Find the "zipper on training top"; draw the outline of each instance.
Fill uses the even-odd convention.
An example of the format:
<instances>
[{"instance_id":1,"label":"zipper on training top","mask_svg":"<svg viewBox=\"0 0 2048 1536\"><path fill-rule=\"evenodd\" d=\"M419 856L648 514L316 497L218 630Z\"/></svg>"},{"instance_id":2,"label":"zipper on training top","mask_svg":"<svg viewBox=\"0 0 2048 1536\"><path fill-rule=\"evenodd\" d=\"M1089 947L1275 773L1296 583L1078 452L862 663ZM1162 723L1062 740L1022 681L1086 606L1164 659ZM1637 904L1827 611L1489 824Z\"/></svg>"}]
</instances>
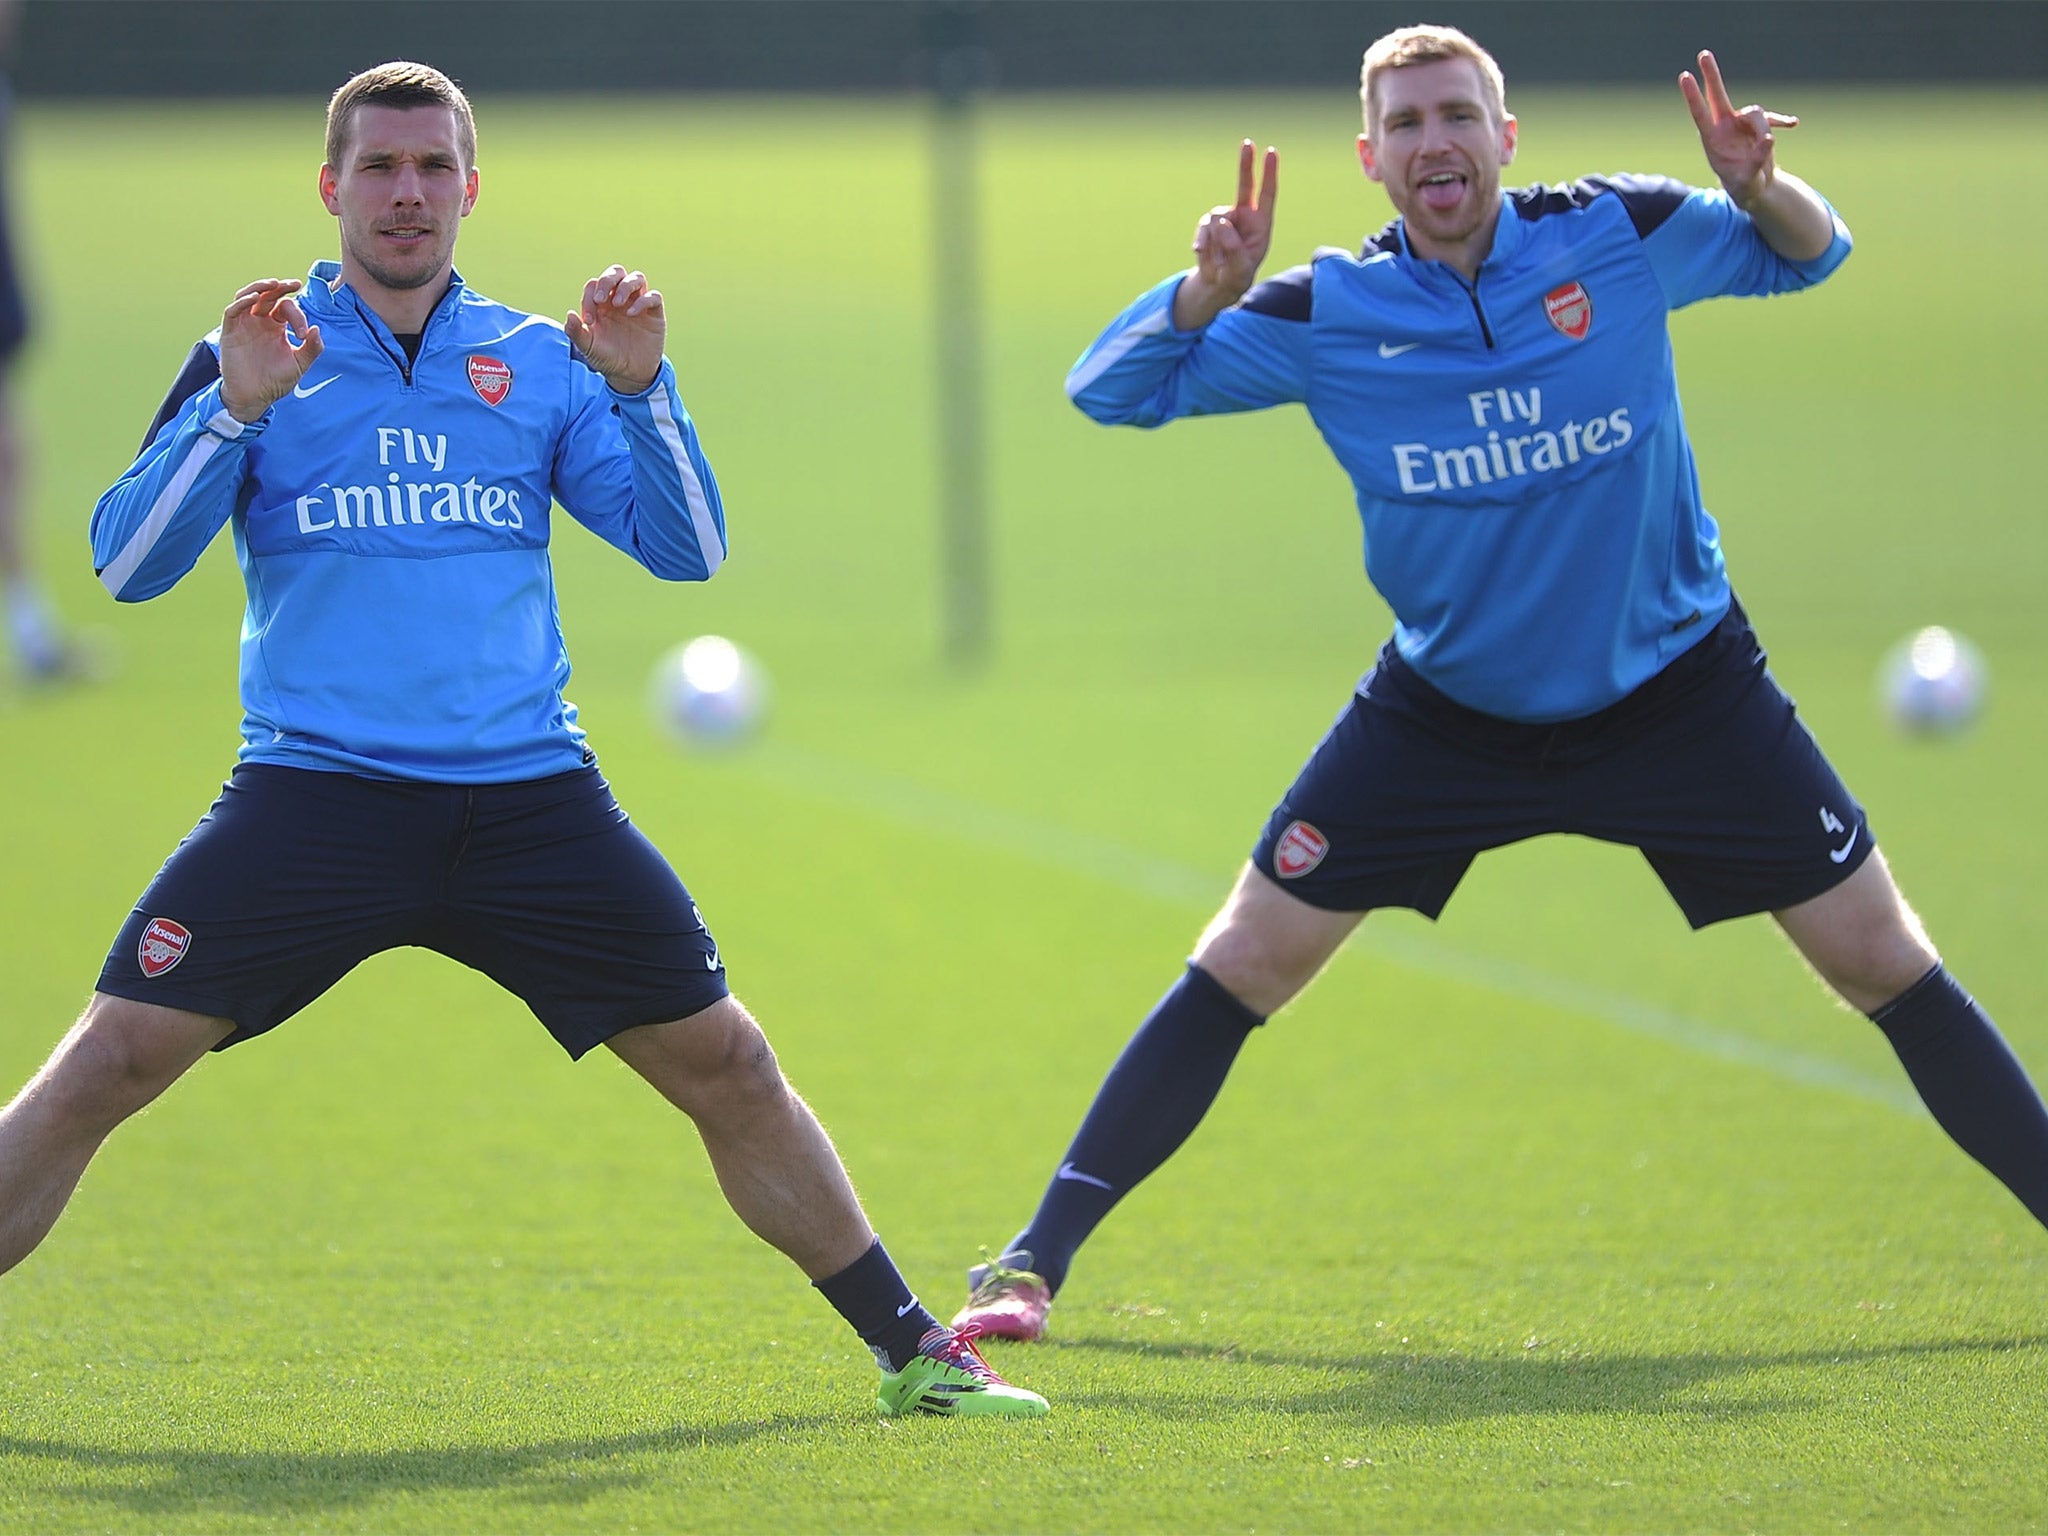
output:
<instances>
[{"instance_id":1,"label":"zipper on training top","mask_svg":"<svg viewBox=\"0 0 2048 1536\"><path fill-rule=\"evenodd\" d=\"M1437 261L1469 297L1481 330L1482 337L1488 350L1497 350L1497 344L1477 291L1478 281L1477 275L1468 283L1457 269L1447 262ZM1401 235L1402 247L1412 259L1418 259L1404 231Z\"/></svg>"},{"instance_id":2,"label":"zipper on training top","mask_svg":"<svg viewBox=\"0 0 2048 1536\"><path fill-rule=\"evenodd\" d=\"M355 303L373 338L399 370L404 387L411 388L413 384L413 372L417 359L406 356L402 345L396 350L385 342L384 335L388 329L380 317L351 290L350 299ZM427 333L458 286L452 280L429 314L421 329L420 354L425 353Z\"/></svg>"},{"instance_id":3,"label":"zipper on training top","mask_svg":"<svg viewBox=\"0 0 2048 1536\"><path fill-rule=\"evenodd\" d=\"M398 368L404 385L409 388L412 384L412 365L410 360L404 356L402 347L395 351L385 341L375 325L370 327L373 338L386 353Z\"/></svg>"},{"instance_id":4,"label":"zipper on training top","mask_svg":"<svg viewBox=\"0 0 2048 1536\"><path fill-rule=\"evenodd\" d=\"M1454 278L1467 293L1477 318L1486 347L1490 350L1497 350L1497 344L1478 294L1478 279L1476 275L1469 284L1454 269L1450 269Z\"/></svg>"}]
</instances>

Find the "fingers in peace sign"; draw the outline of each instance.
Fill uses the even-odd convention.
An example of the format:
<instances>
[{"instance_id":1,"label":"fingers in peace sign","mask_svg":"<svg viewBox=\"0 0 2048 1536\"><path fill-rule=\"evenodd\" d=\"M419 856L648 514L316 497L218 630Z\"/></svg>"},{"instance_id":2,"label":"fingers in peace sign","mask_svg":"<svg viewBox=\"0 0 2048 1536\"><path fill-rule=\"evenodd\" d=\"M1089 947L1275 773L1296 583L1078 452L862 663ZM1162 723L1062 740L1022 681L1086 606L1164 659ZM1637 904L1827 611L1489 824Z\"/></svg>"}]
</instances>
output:
<instances>
[{"instance_id":1,"label":"fingers in peace sign","mask_svg":"<svg viewBox=\"0 0 2048 1536\"><path fill-rule=\"evenodd\" d=\"M1688 70L1678 77L1679 87L1698 130L1708 163L1738 206L1745 206L1768 188L1775 174L1774 130L1797 127L1799 119L1752 104L1738 110L1734 105L1713 52L1703 50L1697 55L1698 79Z\"/></svg>"}]
</instances>

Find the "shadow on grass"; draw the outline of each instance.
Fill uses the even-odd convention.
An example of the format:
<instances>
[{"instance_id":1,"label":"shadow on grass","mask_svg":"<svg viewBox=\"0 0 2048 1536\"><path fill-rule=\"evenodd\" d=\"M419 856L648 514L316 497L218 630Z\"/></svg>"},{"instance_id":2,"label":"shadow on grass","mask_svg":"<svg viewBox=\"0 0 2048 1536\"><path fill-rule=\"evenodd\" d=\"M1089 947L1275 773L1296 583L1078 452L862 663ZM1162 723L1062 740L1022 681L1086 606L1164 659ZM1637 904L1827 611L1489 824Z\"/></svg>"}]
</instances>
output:
<instances>
[{"instance_id":1,"label":"shadow on grass","mask_svg":"<svg viewBox=\"0 0 2048 1536\"><path fill-rule=\"evenodd\" d=\"M81 1444L0 1434L0 1454L93 1468L92 1480L46 1488L47 1498L117 1505L144 1516L213 1515L303 1516L393 1495L511 1490L534 1504L572 1504L649 1482L658 1474L636 1461L643 1456L672 1457L788 1434L812 1434L845 1421L827 1415L786 1415L707 1427L678 1426L636 1434L501 1446L457 1446L332 1453L224 1451L173 1448L127 1451L101 1444Z\"/></svg>"},{"instance_id":2,"label":"shadow on grass","mask_svg":"<svg viewBox=\"0 0 2048 1536\"><path fill-rule=\"evenodd\" d=\"M1321 1417L1343 1424L1428 1426L1495 1418L1574 1414L1681 1416L1706 1422L1810 1408L1813 1399L1769 1391L1700 1395L1700 1388L1764 1371L1850 1367L1913 1359L2007 1354L2048 1347L2048 1335L1916 1342L1752 1354L1601 1355L1540 1346L1510 1357L1402 1351L1343 1356L1084 1335L1051 1340L1039 1349L1049 1352L1135 1357L1163 1367L1146 1390L1067 1390L1058 1395L1060 1404L1184 1422L1274 1413ZM678 1425L634 1434L551 1440L524 1445L427 1447L330 1453L121 1448L0 1433L0 1455L79 1468L81 1479L43 1488L47 1500L115 1506L147 1518L310 1517L393 1496L505 1492L534 1505L572 1505L677 1475L675 1463L691 1454L844 1427L842 1416L780 1415L708 1426ZM1302 1389L1301 1373L1320 1375L1327 1384ZM1182 1362L1201 1368L1197 1376L1171 1369ZM1227 1388L1216 1379L1216 1367L1230 1368Z\"/></svg>"},{"instance_id":3,"label":"shadow on grass","mask_svg":"<svg viewBox=\"0 0 2048 1536\"><path fill-rule=\"evenodd\" d=\"M1175 1390L1189 1384L1161 1382L1158 1392L1087 1391L1062 1393L1063 1402L1178 1419L1227 1417L1250 1409L1381 1423L1425 1426L1486 1418L1560 1414L1685 1415L1717 1420L1810 1407L1813 1398L1764 1393L1699 1395L1699 1389L1720 1381L1778 1369L1842 1367L1916 1358L2014 1353L2048 1346L2048 1335L1932 1341L1754 1354L1609 1355L1540 1344L1512 1357L1389 1350L1369 1355L1323 1357L1258 1349L1085 1335L1050 1340L1041 1348L1318 1374L1339 1377L1332 1385L1302 1391L1240 1378L1225 1395L1206 1380L1195 1390Z\"/></svg>"}]
</instances>

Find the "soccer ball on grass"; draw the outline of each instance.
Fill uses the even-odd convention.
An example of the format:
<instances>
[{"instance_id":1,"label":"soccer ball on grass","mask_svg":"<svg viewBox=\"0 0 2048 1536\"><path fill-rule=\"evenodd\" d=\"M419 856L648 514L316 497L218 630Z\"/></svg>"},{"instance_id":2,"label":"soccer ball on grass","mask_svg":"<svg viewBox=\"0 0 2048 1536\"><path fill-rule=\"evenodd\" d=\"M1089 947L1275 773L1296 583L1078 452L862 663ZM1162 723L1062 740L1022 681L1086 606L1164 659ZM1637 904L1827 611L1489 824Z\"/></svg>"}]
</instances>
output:
<instances>
[{"instance_id":1,"label":"soccer ball on grass","mask_svg":"<svg viewBox=\"0 0 2048 1536\"><path fill-rule=\"evenodd\" d=\"M1988 672L1981 653L1967 639L1942 626L1929 626L1905 638L1888 652L1879 673L1880 704L1895 726L1910 735L1952 736L1968 727L1983 710L1988 692Z\"/></svg>"},{"instance_id":2,"label":"soccer ball on grass","mask_svg":"<svg viewBox=\"0 0 2048 1536\"><path fill-rule=\"evenodd\" d=\"M769 691L765 672L751 655L724 636L702 635L670 650L658 661L650 678L648 696L649 710L662 729L683 746L697 748L729 748L748 741L759 731L767 710Z\"/></svg>"}]
</instances>

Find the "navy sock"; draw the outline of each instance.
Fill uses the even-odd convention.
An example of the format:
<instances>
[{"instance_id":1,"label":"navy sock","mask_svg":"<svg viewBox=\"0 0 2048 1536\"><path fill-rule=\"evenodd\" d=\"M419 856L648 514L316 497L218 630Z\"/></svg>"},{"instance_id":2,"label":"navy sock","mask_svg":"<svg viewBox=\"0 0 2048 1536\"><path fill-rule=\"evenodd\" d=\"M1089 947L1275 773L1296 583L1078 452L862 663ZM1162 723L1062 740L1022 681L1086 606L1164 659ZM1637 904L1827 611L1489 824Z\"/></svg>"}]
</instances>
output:
<instances>
[{"instance_id":1,"label":"navy sock","mask_svg":"<svg viewBox=\"0 0 2048 1536\"><path fill-rule=\"evenodd\" d=\"M1009 1246L1031 1252L1033 1268L1055 1292L1063 1284L1074 1253L1122 1196L1158 1167L1188 1138L1216 1097L1245 1039L1264 1021L1198 966L1192 964L1149 1014L1111 1068L1030 1223Z\"/></svg>"},{"instance_id":2,"label":"navy sock","mask_svg":"<svg viewBox=\"0 0 2048 1536\"><path fill-rule=\"evenodd\" d=\"M1990 1017L1939 964L1910 989L1869 1015L1887 1036L1933 1117L1960 1147L2002 1181L2038 1220L2048 1226L2048 1110Z\"/></svg>"},{"instance_id":3,"label":"navy sock","mask_svg":"<svg viewBox=\"0 0 2048 1536\"><path fill-rule=\"evenodd\" d=\"M939 1326L936 1318L917 1301L878 1238L865 1253L846 1268L813 1284L866 1342L883 1370L898 1371L918 1352L919 1342L930 1329Z\"/></svg>"}]
</instances>

